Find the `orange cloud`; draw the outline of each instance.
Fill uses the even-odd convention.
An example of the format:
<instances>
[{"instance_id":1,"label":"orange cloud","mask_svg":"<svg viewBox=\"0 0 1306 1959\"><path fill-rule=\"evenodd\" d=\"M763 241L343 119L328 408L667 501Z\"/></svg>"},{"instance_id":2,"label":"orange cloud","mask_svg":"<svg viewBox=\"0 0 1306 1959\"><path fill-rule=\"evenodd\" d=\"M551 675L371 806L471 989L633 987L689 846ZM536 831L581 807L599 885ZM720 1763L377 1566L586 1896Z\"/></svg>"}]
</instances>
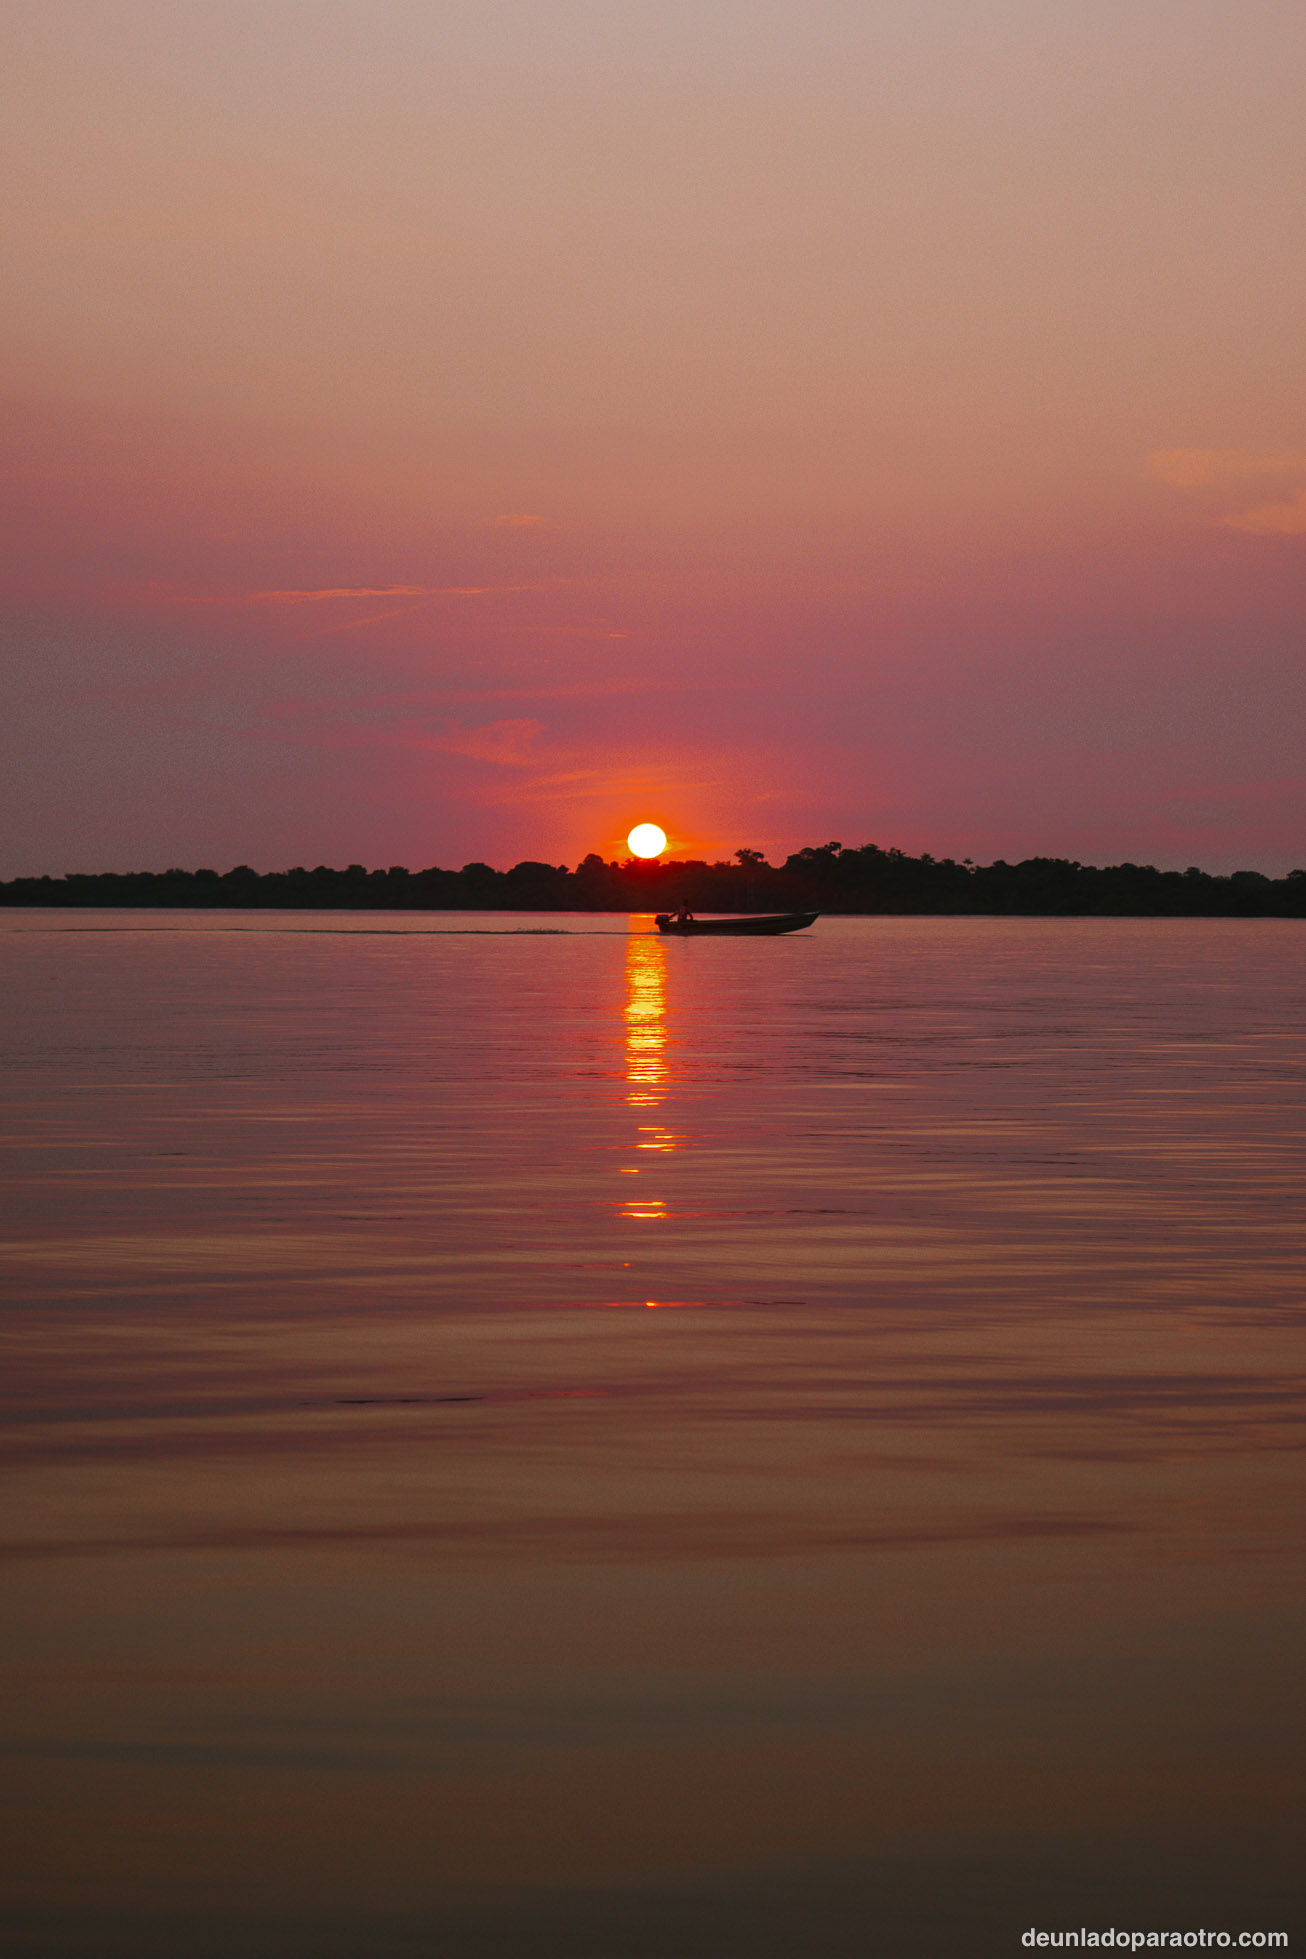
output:
<instances>
[{"instance_id":1,"label":"orange cloud","mask_svg":"<svg viewBox=\"0 0 1306 1959\"><path fill-rule=\"evenodd\" d=\"M449 731L441 735L423 737L420 746L482 762L513 768L538 767L540 758L535 752L535 744L542 730L542 723L531 719L509 719L466 730Z\"/></svg>"},{"instance_id":2,"label":"orange cloud","mask_svg":"<svg viewBox=\"0 0 1306 1959\"><path fill-rule=\"evenodd\" d=\"M354 618L304 634L298 635L291 643L298 644L359 630L415 611L427 602L426 597L395 607L391 607L380 613L369 613L360 618Z\"/></svg>"},{"instance_id":3,"label":"orange cloud","mask_svg":"<svg viewBox=\"0 0 1306 1959\"><path fill-rule=\"evenodd\" d=\"M527 624L516 628L519 632L564 634L600 638L611 640L622 640L630 637L629 632L612 628L604 624L572 624L538 625Z\"/></svg>"},{"instance_id":4,"label":"orange cloud","mask_svg":"<svg viewBox=\"0 0 1306 1959\"><path fill-rule=\"evenodd\" d=\"M745 779L755 772L755 763L738 756L729 757L723 770L719 754L705 770L700 756L685 758L680 767L650 772L645 762L614 757L607 765L594 766L588 751L551 739L538 719L520 718L435 733L410 731L397 737L405 746L453 755L505 772L477 783L471 795L482 807L569 809L578 834L595 840L609 831L614 809L625 812L620 832L602 845L608 855L627 856L625 837L631 823L654 809L667 828L671 849L699 851L717 846L704 840L695 820L705 800L729 787L730 779ZM668 814L680 806L683 826L677 828Z\"/></svg>"},{"instance_id":5,"label":"orange cloud","mask_svg":"<svg viewBox=\"0 0 1306 1959\"><path fill-rule=\"evenodd\" d=\"M1306 488L1302 488L1290 501L1262 506L1247 512L1226 517L1223 521L1226 527L1258 535L1306 535Z\"/></svg>"},{"instance_id":6,"label":"orange cloud","mask_svg":"<svg viewBox=\"0 0 1306 1959\"><path fill-rule=\"evenodd\" d=\"M237 592L189 591L174 590L156 584L148 588L150 597L180 604L209 605L257 605L288 606L325 602L351 602L380 599L401 599L422 600L444 597L480 596L554 590L565 581L553 580L545 584L526 584L438 587L411 585L272 589Z\"/></svg>"},{"instance_id":7,"label":"orange cloud","mask_svg":"<svg viewBox=\"0 0 1306 1959\"><path fill-rule=\"evenodd\" d=\"M1243 484L1259 481L1264 489L1273 478L1306 479L1306 453L1181 449L1154 453L1148 460L1152 473L1171 486L1186 490L1232 490ZM1306 483L1284 498L1223 515L1219 520L1220 526L1255 535L1292 536L1306 534Z\"/></svg>"},{"instance_id":8,"label":"orange cloud","mask_svg":"<svg viewBox=\"0 0 1306 1959\"><path fill-rule=\"evenodd\" d=\"M545 521L542 515L531 513L507 513L498 515L494 519L495 525L509 527L534 527L543 526Z\"/></svg>"},{"instance_id":9,"label":"orange cloud","mask_svg":"<svg viewBox=\"0 0 1306 1959\"><path fill-rule=\"evenodd\" d=\"M428 598L442 596L479 596L497 590L521 590L521 587L433 587L397 585L385 587L352 587L256 591L240 595L243 603L296 604L312 602L385 598Z\"/></svg>"},{"instance_id":10,"label":"orange cloud","mask_svg":"<svg viewBox=\"0 0 1306 1959\"><path fill-rule=\"evenodd\" d=\"M1306 453L1252 451L1228 449L1182 449L1154 452L1148 460L1152 474L1175 488L1219 488L1253 478L1306 473Z\"/></svg>"}]
</instances>

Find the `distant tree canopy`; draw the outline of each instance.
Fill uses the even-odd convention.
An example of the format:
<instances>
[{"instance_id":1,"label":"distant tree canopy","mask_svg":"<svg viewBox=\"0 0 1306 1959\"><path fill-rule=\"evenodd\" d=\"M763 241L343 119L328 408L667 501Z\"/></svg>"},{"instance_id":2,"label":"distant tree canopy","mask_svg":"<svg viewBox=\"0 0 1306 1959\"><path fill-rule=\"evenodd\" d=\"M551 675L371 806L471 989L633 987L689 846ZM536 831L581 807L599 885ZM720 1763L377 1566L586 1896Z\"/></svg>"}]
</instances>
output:
<instances>
[{"instance_id":1,"label":"distant tree canopy","mask_svg":"<svg viewBox=\"0 0 1306 1959\"><path fill-rule=\"evenodd\" d=\"M848 848L832 842L801 849L775 867L753 848L735 851L734 861L607 862L592 852L574 870L526 859L505 872L476 861L457 870L318 866L261 874L243 864L221 874L212 869L18 878L0 886L0 903L11 906L318 909L655 911L686 904L703 912L761 912L813 909L824 913L1029 916L1306 916L1306 868L1276 880L1252 870L1216 877L1191 866L1181 873L1128 863L1098 868L1063 859L1039 857L982 866L871 845Z\"/></svg>"}]
</instances>

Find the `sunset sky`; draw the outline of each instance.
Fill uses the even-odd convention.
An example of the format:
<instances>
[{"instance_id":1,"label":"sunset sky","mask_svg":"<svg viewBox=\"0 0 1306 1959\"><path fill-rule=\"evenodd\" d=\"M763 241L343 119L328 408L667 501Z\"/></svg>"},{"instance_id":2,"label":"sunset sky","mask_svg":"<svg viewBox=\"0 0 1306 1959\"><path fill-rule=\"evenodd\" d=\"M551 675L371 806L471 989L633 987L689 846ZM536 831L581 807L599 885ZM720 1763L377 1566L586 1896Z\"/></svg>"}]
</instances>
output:
<instances>
[{"instance_id":1,"label":"sunset sky","mask_svg":"<svg viewBox=\"0 0 1306 1959\"><path fill-rule=\"evenodd\" d=\"M1306 863L1303 622L1306 596L1306 14L1298 0L272 0L268 0L7 0L0 21L3 116L4 665L2 874L333 863L575 862L647 817L667 829L673 854L785 853L832 838L987 859L1038 854L1277 872Z\"/></svg>"}]
</instances>

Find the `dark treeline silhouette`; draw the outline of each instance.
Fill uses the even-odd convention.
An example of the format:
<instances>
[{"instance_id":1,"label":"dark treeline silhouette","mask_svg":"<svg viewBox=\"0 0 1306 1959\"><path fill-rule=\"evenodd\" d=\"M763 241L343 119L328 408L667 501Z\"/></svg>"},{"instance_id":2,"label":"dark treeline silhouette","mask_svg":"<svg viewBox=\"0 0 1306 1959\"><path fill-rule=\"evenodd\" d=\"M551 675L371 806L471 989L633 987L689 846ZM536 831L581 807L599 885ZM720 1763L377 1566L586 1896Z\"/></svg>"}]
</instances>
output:
<instances>
[{"instance_id":1,"label":"dark treeline silhouette","mask_svg":"<svg viewBox=\"0 0 1306 1959\"><path fill-rule=\"evenodd\" d=\"M1193 867L1181 873L1129 862L1100 869L1069 860L1039 857L984 866L868 845L851 849L834 842L802 849L774 867L755 850L736 850L734 861L608 862L591 853L574 871L527 859L504 873L475 861L458 870L303 867L260 875L244 865L222 874L210 869L15 879L0 886L0 903L12 906L99 906L288 909L654 911L686 903L696 911L761 912L810 909L837 914L909 914L1119 916L1306 916L1306 869L1276 881L1252 870L1216 877Z\"/></svg>"}]
</instances>

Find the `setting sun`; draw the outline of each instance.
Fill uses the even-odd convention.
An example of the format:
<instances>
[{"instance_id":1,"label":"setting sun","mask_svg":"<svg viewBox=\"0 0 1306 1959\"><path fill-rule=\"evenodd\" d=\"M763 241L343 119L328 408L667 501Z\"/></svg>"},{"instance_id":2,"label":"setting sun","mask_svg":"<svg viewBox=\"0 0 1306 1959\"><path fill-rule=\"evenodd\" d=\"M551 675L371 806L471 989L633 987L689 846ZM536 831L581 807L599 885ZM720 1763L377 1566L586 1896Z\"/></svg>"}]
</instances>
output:
<instances>
[{"instance_id":1,"label":"setting sun","mask_svg":"<svg viewBox=\"0 0 1306 1959\"><path fill-rule=\"evenodd\" d=\"M626 840L633 854L642 858L656 858L666 847L668 841L665 833L659 826L649 823L643 823L634 827Z\"/></svg>"}]
</instances>

